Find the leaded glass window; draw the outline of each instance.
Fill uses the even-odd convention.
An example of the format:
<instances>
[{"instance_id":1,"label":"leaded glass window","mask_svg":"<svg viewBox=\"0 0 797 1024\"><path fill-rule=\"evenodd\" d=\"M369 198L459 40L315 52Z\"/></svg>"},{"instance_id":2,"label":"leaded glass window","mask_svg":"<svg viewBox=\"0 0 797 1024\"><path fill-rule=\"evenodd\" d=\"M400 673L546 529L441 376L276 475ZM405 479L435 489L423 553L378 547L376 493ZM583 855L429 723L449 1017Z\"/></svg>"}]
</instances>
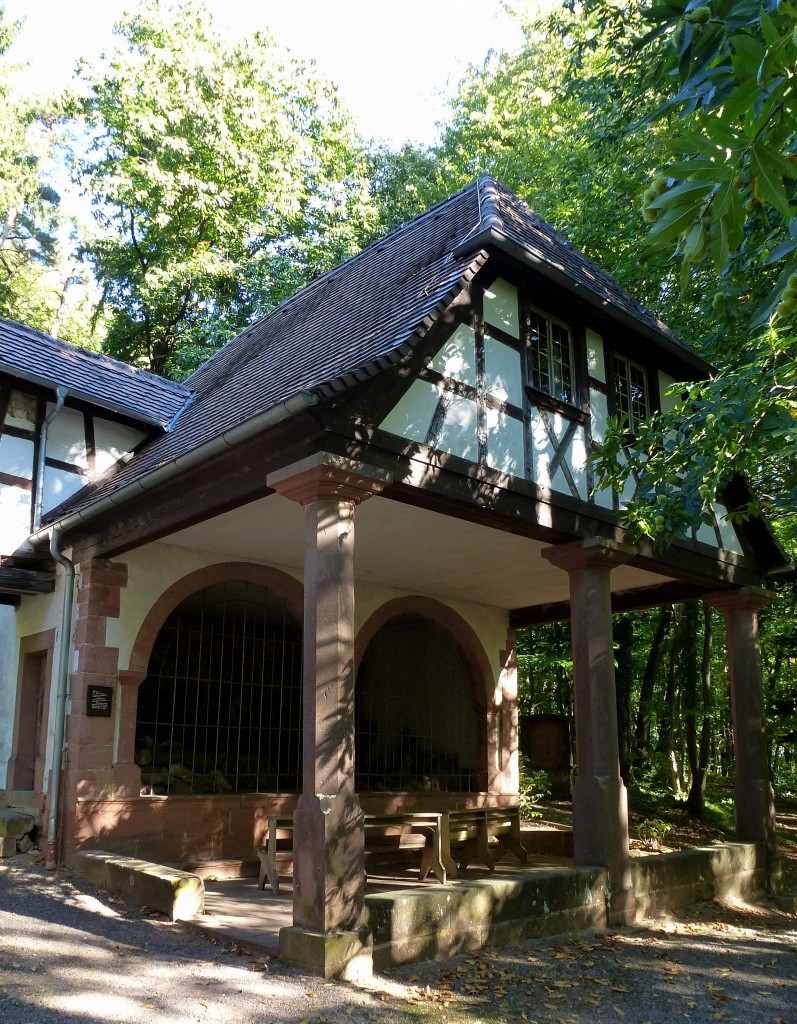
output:
<instances>
[{"instance_id":1,"label":"leaded glass window","mask_svg":"<svg viewBox=\"0 0 797 1024\"><path fill-rule=\"evenodd\" d=\"M626 429L634 435L641 424L648 416L650 409L646 375L644 368L619 356L614 356L615 403L617 417L626 417Z\"/></svg>"},{"instance_id":2,"label":"leaded glass window","mask_svg":"<svg viewBox=\"0 0 797 1024\"><path fill-rule=\"evenodd\" d=\"M530 308L526 316L527 334L527 343L529 347L531 380L532 386L556 399L571 404L575 404L573 364L573 349L571 333L567 326L539 311Z\"/></svg>"}]
</instances>

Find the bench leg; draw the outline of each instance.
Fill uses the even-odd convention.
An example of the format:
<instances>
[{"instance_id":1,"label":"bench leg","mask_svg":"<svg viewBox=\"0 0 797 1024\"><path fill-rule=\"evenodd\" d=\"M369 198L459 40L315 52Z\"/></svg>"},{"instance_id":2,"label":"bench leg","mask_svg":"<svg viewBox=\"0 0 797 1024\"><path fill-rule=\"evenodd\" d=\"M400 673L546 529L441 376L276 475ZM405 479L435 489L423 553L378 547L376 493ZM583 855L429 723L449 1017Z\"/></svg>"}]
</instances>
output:
<instances>
[{"instance_id":1,"label":"bench leg","mask_svg":"<svg viewBox=\"0 0 797 1024\"><path fill-rule=\"evenodd\" d=\"M262 870L268 878L274 895L279 895L279 878L276 866L277 842L277 832L276 821L270 821L269 826L269 832L266 850L266 855L262 859ZM265 888L265 878L262 883L261 888Z\"/></svg>"},{"instance_id":2,"label":"bench leg","mask_svg":"<svg viewBox=\"0 0 797 1024\"><path fill-rule=\"evenodd\" d=\"M521 864L526 864L528 858L527 853L520 840L514 833L508 833L497 837L499 845L499 859L507 850L515 855L515 856Z\"/></svg>"},{"instance_id":3,"label":"bench leg","mask_svg":"<svg viewBox=\"0 0 797 1024\"><path fill-rule=\"evenodd\" d=\"M265 887L267 878L267 868L266 864L267 854L265 847L261 847L256 850L260 859L260 869L258 881L258 889L262 891Z\"/></svg>"},{"instance_id":4,"label":"bench leg","mask_svg":"<svg viewBox=\"0 0 797 1024\"><path fill-rule=\"evenodd\" d=\"M440 883L445 885L447 882L447 870L439 851L428 840L422 851L419 880L423 881L427 878L430 871Z\"/></svg>"},{"instance_id":5,"label":"bench leg","mask_svg":"<svg viewBox=\"0 0 797 1024\"><path fill-rule=\"evenodd\" d=\"M464 841L458 864L458 868L459 872L464 872L471 860L476 859L483 863L491 873L495 871L495 859L490 851L488 842L481 834Z\"/></svg>"}]
</instances>

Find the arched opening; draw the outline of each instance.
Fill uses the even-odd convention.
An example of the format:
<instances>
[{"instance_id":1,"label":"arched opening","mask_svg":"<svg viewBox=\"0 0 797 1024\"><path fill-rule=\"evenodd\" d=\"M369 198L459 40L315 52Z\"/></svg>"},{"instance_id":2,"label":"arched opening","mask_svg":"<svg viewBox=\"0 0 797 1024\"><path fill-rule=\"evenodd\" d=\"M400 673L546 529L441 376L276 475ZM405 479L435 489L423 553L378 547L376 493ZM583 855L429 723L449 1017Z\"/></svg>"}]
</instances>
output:
<instances>
[{"instance_id":1,"label":"arched opening","mask_svg":"<svg viewBox=\"0 0 797 1024\"><path fill-rule=\"evenodd\" d=\"M139 688L136 724L135 759L141 769L142 793L156 795L298 791L301 787L301 695L302 629L284 597L267 587L251 581L233 580L211 584L183 599L164 620L151 649L146 677Z\"/></svg>"},{"instance_id":2,"label":"arched opening","mask_svg":"<svg viewBox=\"0 0 797 1024\"><path fill-rule=\"evenodd\" d=\"M457 641L444 627L420 614L409 613L395 616L382 625L370 640L360 663L356 683L355 712L356 720L355 753L356 786L359 792L429 790L471 792L485 789L485 721L479 705L477 683Z\"/></svg>"}]
</instances>

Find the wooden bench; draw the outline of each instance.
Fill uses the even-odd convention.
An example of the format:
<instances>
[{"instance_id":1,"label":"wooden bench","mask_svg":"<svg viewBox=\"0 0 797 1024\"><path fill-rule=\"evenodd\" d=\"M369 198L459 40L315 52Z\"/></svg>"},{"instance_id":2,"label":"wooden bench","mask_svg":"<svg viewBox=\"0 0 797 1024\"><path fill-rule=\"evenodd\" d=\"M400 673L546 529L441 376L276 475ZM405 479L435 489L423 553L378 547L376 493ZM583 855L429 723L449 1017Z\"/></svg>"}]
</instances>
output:
<instances>
[{"instance_id":1,"label":"wooden bench","mask_svg":"<svg viewBox=\"0 0 797 1024\"><path fill-rule=\"evenodd\" d=\"M527 863L527 854L522 844L519 808L515 806L465 809L446 812L442 815L443 851L449 852L458 847L455 859L458 873L463 872L472 860L477 859L487 866L490 872L494 872L496 863L507 852L513 852L521 864Z\"/></svg>"},{"instance_id":2,"label":"wooden bench","mask_svg":"<svg viewBox=\"0 0 797 1024\"><path fill-rule=\"evenodd\" d=\"M447 880L447 866L454 867L447 850L443 851L441 844L442 829L440 812L408 812L400 814L364 815L364 825L366 854L378 855L407 850L418 850L422 853L418 880L424 881L430 872L444 885ZM265 845L254 847L260 859L259 889L264 890L268 880L273 893L278 895L280 882L277 867L278 854L285 855L292 852L294 826L292 817L273 816L268 818L268 832Z\"/></svg>"}]
</instances>

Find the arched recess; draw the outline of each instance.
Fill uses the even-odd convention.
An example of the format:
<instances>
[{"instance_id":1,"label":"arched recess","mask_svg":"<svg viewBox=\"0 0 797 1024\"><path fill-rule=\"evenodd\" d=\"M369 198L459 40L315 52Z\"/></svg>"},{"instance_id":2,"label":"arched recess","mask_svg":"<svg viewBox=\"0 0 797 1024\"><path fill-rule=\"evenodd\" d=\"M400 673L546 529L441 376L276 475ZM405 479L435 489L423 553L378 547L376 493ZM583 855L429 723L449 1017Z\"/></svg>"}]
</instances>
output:
<instances>
[{"instance_id":1,"label":"arched recess","mask_svg":"<svg viewBox=\"0 0 797 1024\"><path fill-rule=\"evenodd\" d=\"M489 660L475 632L454 610L431 598L412 597L387 601L364 624L355 640L356 690L355 700L357 789L361 792L385 790L437 790L474 792L487 790L489 755L494 750L493 731L495 679Z\"/></svg>"},{"instance_id":2,"label":"arched recess","mask_svg":"<svg viewBox=\"0 0 797 1024\"><path fill-rule=\"evenodd\" d=\"M132 650L129 669L120 673L123 695L118 764L139 765L144 793L178 793L273 791L299 788L301 717L300 712L303 591L300 583L277 569L250 563L219 563L188 574L166 590L153 605L140 628ZM213 725L217 736L207 738Z\"/></svg>"}]
</instances>

